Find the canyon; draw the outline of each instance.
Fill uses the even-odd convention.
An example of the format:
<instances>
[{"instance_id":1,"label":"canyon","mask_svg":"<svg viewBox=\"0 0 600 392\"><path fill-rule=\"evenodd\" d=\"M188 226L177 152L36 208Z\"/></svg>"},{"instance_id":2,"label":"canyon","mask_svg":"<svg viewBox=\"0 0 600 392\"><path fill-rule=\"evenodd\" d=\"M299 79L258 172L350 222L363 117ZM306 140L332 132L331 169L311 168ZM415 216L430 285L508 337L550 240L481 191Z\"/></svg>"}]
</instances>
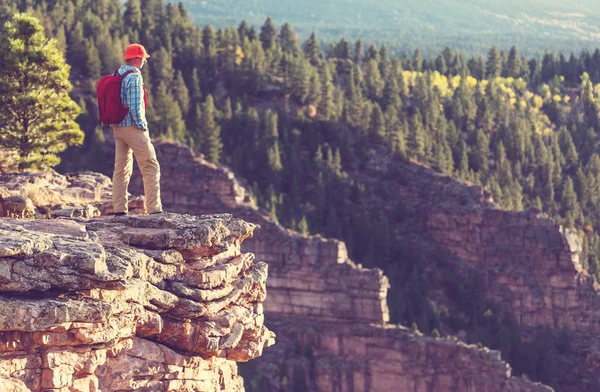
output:
<instances>
[{"instance_id":1,"label":"canyon","mask_svg":"<svg viewBox=\"0 0 600 392\"><path fill-rule=\"evenodd\" d=\"M151 376L139 369L145 380L165 384L165 379L178 379L166 369L190 360L206 374L200 382L227 388L243 388L234 361L248 361L250 377L261 374L268 391L286 390L286 384L314 391L552 391L547 386L514 376L498 351L467 343L454 336L425 336L418 331L389 323L388 292L391 284L380 269L363 267L350 260L344 242L319 236L303 236L281 226L255 205L246 185L227 168L210 164L181 144L158 143L157 152L162 170L162 198L167 211L198 216L168 214L164 222L147 216L103 218L110 210L110 179L98 174L18 176L0 176L0 206L16 200L14 193L29 194L23 190L36 184L47 193L46 199L55 202L66 195L88 200L86 206L56 205L47 212L60 218L47 220L2 219L9 236L13 231L44 232L63 226L71 235L87 236L112 255L114 238L122 238L119 247L139 248L130 265L145 270L146 284L170 293L194 309L228 296L219 287L215 293L198 295L173 284L178 274L154 277L154 264L172 266L149 247L168 249L180 265L203 264L205 259L216 259L225 265L245 255L260 262L245 261L235 276L248 291L223 308L234 314L221 316L228 321L241 316L237 306L254 311L239 320L247 337L237 342L238 351L206 344L210 352L193 353L189 337L195 335L175 308L140 300L127 303L145 311L135 313L130 320L138 332L118 338L127 347L117 349L104 340L99 348L74 339L76 350L58 341L70 339L68 323L84 329L72 320L38 330L24 324L1 329L6 347L12 345L22 350L0 350L0 367L11 382L35 379L49 369L47 352L78 352L71 363L80 363L95 350L108 350L97 368L109 374L119 361L107 353L124 352L125 357L162 363L164 371ZM390 201L383 209L391 213L403 212L403 219L394 222L395 236L408 245L418 245L428 259L432 282L449 269L468 280L475 277L483 282L486 298L508 308L526 334L547 326L568 331L574 349L564 360L570 369L560 390L592 390L598 383L596 371L600 363L594 333L597 328L598 286L587 273L580 258L581 244L578 232L564 229L538 211L511 212L499 210L481 187L465 184L410 162L392 170L379 163L369 168L374 188L379 177L397 169L404 174L377 195ZM190 219L199 224L205 220L250 227L226 238L235 245L219 246L209 252L181 248L176 237L151 234L126 236L135 240L124 244L125 233L140 230L165 232ZM102 301L103 291L115 292L112 298L129 295L103 283L94 289L71 282L59 289L59 296L81 296L84 300ZM6 301L45 300L54 290L29 284L20 295L0 287ZM227 321L230 329L220 330L218 312L199 317L206 323L217 327L219 341L238 341L240 328ZM141 343L181 357L158 360L127 353ZM162 338L156 327L144 326L144 313L175 321L160 323L171 335L189 338ZM102 382L96 371L79 369L84 365L69 365L71 379L96 378L99 389ZM51 330L60 335L52 348L32 342ZM42 201L29 191L35 210L25 200L22 209L40 215ZM142 193L141 177L134 175L130 189L134 194ZM144 209L140 198L131 197L130 210L135 214ZM435 294L451 306L442 286ZM21 285L6 277L2 285ZM38 353L34 359L24 359L32 350ZM139 390L132 383L125 390ZM454 331L441 327L443 335ZM248 289L247 278L255 282ZM215 381L215 374L219 374L220 386ZM110 311L102 317L110 319Z\"/></svg>"}]
</instances>

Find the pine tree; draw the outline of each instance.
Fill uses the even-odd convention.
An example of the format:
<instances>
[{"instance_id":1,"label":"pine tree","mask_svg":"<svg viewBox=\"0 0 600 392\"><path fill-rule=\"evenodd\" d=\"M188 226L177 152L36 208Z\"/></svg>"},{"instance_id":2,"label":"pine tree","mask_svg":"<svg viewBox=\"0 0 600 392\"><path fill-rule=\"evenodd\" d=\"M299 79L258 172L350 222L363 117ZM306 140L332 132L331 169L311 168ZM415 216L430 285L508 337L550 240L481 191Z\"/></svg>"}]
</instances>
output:
<instances>
[{"instance_id":1,"label":"pine tree","mask_svg":"<svg viewBox=\"0 0 600 392\"><path fill-rule=\"evenodd\" d=\"M320 84L321 88L320 101L318 104L318 108L321 113L326 119L330 119L335 113L335 104L333 99L334 91L334 87L328 63L324 65L320 73Z\"/></svg>"},{"instance_id":2,"label":"pine tree","mask_svg":"<svg viewBox=\"0 0 600 392\"><path fill-rule=\"evenodd\" d=\"M577 207L577 197L574 188L573 182L571 178L567 177L563 186L561 201L561 213L565 216L570 213L570 214L574 214Z\"/></svg>"},{"instance_id":3,"label":"pine tree","mask_svg":"<svg viewBox=\"0 0 600 392\"><path fill-rule=\"evenodd\" d=\"M242 20L238 27L238 35L241 41L245 40L244 39L249 37L250 31L250 27L246 21L244 20Z\"/></svg>"},{"instance_id":4,"label":"pine tree","mask_svg":"<svg viewBox=\"0 0 600 392\"><path fill-rule=\"evenodd\" d=\"M458 168L458 173L459 177L463 179L467 179L469 175L469 160L468 149L466 144L462 139L460 145L461 146L460 151L461 151L460 156L460 162Z\"/></svg>"},{"instance_id":5,"label":"pine tree","mask_svg":"<svg viewBox=\"0 0 600 392\"><path fill-rule=\"evenodd\" d=\"M321 57L321 53L318 41L314 32L313 32L307 40L304 45L304 51L307 57L311 64L311 65L315 66L319 64Z\"/></svg>"},{"instance_id":6,"label":"pine tree","mask_svg":"<svg viewBox=\"0 0 600 392\"><path fill-rule=\"evenodd\" d=\"M58 154L71 145L82 145L84 135L75 121L81 109L68 95L71 90L71 85L68 80L70 69L56 45L56 41L46 39L43 28L37 19L26 14L17 14L5 24L0 34L0 112L0 145L10 151L15 151L19 156L19 170L51 167L57 165L60 161Z\"/></svg>"},{"instance_id":7,"label":"pine tree","mask_svg":"<svg viewBox=\"0 0 600 392\"><path fill-rule=\"evenodd\" d=\"M130 35L130 39L132 34L136 33L142 29L142 17L141 4L140 0L129 0L126 5L125 11L123 15L123 25L125 29L126 34ZM132 42L136 42L135 40Z\"/></svg>"},{"instance_id":8,"label":"pine tree","mask_svg":"<svg viewBox=\"0 0 600 392\"><path fill-rule=\"evenodd\" d=\"M262 44L264 50L266 51L270 49L274 46L277 35L277 28L273 20L269 16L261 28L260 35L260 40Z\"/></svg>"},{"instance_id":9,"label":"pine tree","mask_svg":"<svg viewBox=\"0 0 600 392\"><path fill-rule=\"evenodd\" d=\"M354 55L353 59L355 63L360 64L362 60L363 56L363 53L364 49L362 41L358 39L355 44L354 51Z\"/></svg>"},{"instance_id":10,"label":"pine tree","mask_svg":"<svg viewBox=\"0 0 600 392\"><path fill-rule=\"evenodd\" d=\"M486 65L486 78L493 78L497 77L501 75L502 67L502 59L500 55L496 46L493 46L488 53L488 59Z\"/></svg>"},{"instance_id":11,"label":"pine tree","mask_svg":"<svg viewBox=\"0 0 600 392\"><path fill-rule=\"evenodd\" d=\"M337 45L335 50L336 56L337 58L344 59L350 59L350 46L348 42L343 37Z\"/></svg>"},{"instance_id":12,"label":"pine tree","mask_svg":"<svg viewBox=\"0 0 600 392\"><path fill-rule=\"evenodd\" d=\"M446 64L445 58L441 55L438 55L438 56L435 61L435 67L438 72L443 75L446 75L448 72L448 68Z\"/></svg>"},{"instance_id":13,"label":"pine tree","mask_svg":"<svg viewBox=\"0 0 600 392\"><path fill-rule=\"evenodd\" d=\"M410 128L409 148L408 151L410 157L416 158L420 160L425 157L425 132L423 128L422 118L420 112L417 110L413 116L411 117Z\"/></svg>"},{"instance_id":14,"label":"pine tree","mask_svg":"<svg viewBox=\"0 0 600 392\"><path fill-rule=\"evenodd\" d=\"M386 83L384 88L383 93L382 103L384 108L386 108L395 101L396 107L397 105L396 109L400 109L401 102L400 93L400 88L398 84L397 79L393 71L392 74Z\"/></svg>"},{"instance_id":15,"label":"pine tree","mask_svg":"<svg viewBox=\"0 0 600 392\"><path fill-rule=\"evenodd\" d=\"M583 170L580 165L576 174L574 186L577 194L580 205L585 208L587 204L590 197L589 192L589 187Z\"/></svg>"},{"instance_id":16,"label":"pine tree","mask_svg":"<svg viewBox=\"0 0 600 392\"><path fill-rule=\"evenodd\" d=\"M267 164L270 170L274 173L280 172L283 168L281 159L279 142L278 119L277 113L268 110L265 114L265 133L263 142L267 153Z\"/></svg>"},{"instance_id":17,"label":"pine tree","mask_svg":"<svg viewBox=\"0 0 600 392\"><path fill-rule=\"evenodd\" d=\"M93 40L91 40L85 43L85 54L86 60L84 74L85 76L93 81L95 81L99 79L101 72L102 63L101 63L98 51Z\"/></svg>"},{"instance_id":18,"label":"pine tree","mask_svg":"<svg viewBox=\"0 0 600 392\"><path fill-rule=\"evenodd\" d=\"M172 86L174 98L178 103L185 117L188 112L190 104L190 96L181 72L182 71L178 71Z\"/></svg>"},{"instance_id":19,"label":"pine tree","mask_svg":"<svg viewBox=\"0 0 600 392\"><path fill-rule=\"evenodd\" d=\"M376 60L370 60L367 66L367 70L365 78L365 86L367 91L367 95L371 100L375 101L379 100L382 96L383 91L385 83L381 76Z\"/></svg>"},{"instance_id":20,"label":"pine tree","mask_svg":"<svg viewBox=\"0 0 600 392\"><path fill-rule=\"evenodd\" d=\"M373 106L372 118L371 122L370 133L374 141L375 140L383 140L385 136L386 130L386 126L385 122L384 115L380 107L376 102Z\"/></svg>"},{"instance_id":21,"label":"pine tree","mask_svg":"<svg viewBox=\"0 0 600 392\"><path fill-rule=\"evenodd\" d=\"M421 72L423 69L423 62L424 62L421 50L420 49L416 49L414 53L412 66L414 71Z\"/></svg>"},{"instance_id":22,"label":"pine tree","mask_svg":"<svg viewBox=\"0 0 600 392\"><path fill-rule=\"evenodd\" d=\"M162 81L158 86L153 101L153 110L148 117L150 127L165 135L169 135L168 138L178 141L184 141L186 134L186 128L181 109L176 101L167 89L167 82Z\"/></svg>"},{"instance_id":23,"label":"pine tree","mask_svg":"<svg viewBox=\"0 0 600 392\"><path fill-rule=\"evenodd\" d=\"M307 102L316 106L320 103L322 91L321 80L317 70L313 69L310 69L309 86L307 98Z\"/></svg>"},{"instance_id":24,"label":"pine tree","mask_svg":"<svg viewBox=\"0 0 600 392\"><path fill-rule=\"evenodd\" d=\"M291 66L290 86L293 95L297 98L300 103L304 104L310 92L311 66L305 58L299 56L294 58L293 58Z\"/></svg>"},{"instance_id":25,"label":"pine tree","mask_svg":"<svg viewBox=\"0 0 600 392\"><path fill-rule=\"evenodd\" d=\"M205 76L204 78L200 78L202 90L209 91L211 84L218 73L217 64L217 39L216 34L212 26L209 24L202 30L203 55L202 59L203 65L201 69Z\"/></svg>"},{"instance_id":26,"label":"pine tree","mask_svg":"<svg viewBox=\"0 0 600 392\"><path fill-rule=\"evenodd\" d=\"M293 54L298 54L299 50L298 39L296 34L293 30L289 23L285 23L282 27L280 31L279 38L280 44L284 52L289 52Z\"/></svg>"},{"instance_id":27,"label":"pine tree","mask_svg":"<svg viewBox=\"0 0 600 392\"><path fill-rule=\"evenodd\" d=\"M476 135L476 143L475 147L473 151L472 159L470 161L472 164L472 168L477 172L481 173L485 176L488 170L489 139L485 133L479 130Z\"/></svg>"},{"instance_id":28,"label":"pine tree","mask_svg":"<svg viewBox=\"0 0 600 392\"><path fill-rule=\"evenodd\" d=\"M521 60L516 46L512 46L509 52L506 69L506 74L507 76L516 78L520 76L521 70Z\"/></svg>"},{"instance_id":29,"label":"pine tree","mask_svg":"<svg viewBox=\"0 0 600 392\"><path fill-rule=\"evenodd\" d=\"M222 152L222 145L220 133L221 129L215 120L215 110L214 101L212 95L208 95L202 108L202 120L199 131L199 151L203 153L207 161L214 163L219 163Z\"/></svg>"}]
</instances>

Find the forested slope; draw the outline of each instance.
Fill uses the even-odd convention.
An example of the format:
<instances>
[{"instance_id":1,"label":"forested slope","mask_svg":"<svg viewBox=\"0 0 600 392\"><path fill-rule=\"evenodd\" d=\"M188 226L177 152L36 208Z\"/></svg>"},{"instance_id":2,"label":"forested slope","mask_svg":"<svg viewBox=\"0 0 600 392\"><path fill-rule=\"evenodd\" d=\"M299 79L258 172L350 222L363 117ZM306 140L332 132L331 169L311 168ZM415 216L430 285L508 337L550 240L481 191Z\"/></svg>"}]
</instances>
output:
<instances>
[{"instance_id":1,"label":"forested slope","mask_svg":"<svg viewBox=\"0 0 600 392\"><path fill-rule=\"evenodd\" d=\"M234 0L211 0L203 1L183 0L193 20L203 25L209 23L222 27L236 24L243 19L259 27L268 15L279 21L291 23L305 40L314 30L325 42L339 39L342 35L352 40L360 38L372 42L385 42L393 52L420 48L430 55L448 45L465 53L481 53L493 45L510 46L516 44L523 47L524 53L533 54L543 54L545 50L569 50L593 47L599 38L600 28L597 4L591 0L577 2L545 1L456 0L446 1L427 0L418 2L403 0L360 1L334 0L319 1L313 0L299 2L268 0L238 1Z\"/></svg>"}]
</instances>

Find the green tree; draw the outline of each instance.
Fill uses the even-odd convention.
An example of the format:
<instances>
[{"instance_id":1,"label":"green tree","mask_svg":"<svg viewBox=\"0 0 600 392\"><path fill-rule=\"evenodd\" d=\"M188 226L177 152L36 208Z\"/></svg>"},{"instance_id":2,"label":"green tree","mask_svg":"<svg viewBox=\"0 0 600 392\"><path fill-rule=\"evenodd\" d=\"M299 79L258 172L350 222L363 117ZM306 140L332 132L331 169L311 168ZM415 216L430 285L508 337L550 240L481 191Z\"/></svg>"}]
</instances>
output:
<instances>
[{"instance_id":1,"label":"green tree","mask_svg":"<svg viewBox=\"0 0 600 392\"><path fill-rule=\"evenodd\" d=\"M367 95L370 99L375 101L381 98L385 84L384 80L382 79L376 60L370 60L367 66L367 70L365 78L365 86L367 91Z\"/></svg>"},{"instance_id":2,"label":"green tree","mask_svg":"<svg viewBox=\"0 0 600 392\"><path fill-rule=\"evenodd\" d=\"M574 214L577 206L577 196L575 192L573 182L571 178L567 177L564 184L562 192L561 203L562 212L565 217L569 213Z\"/></svg>"},{"instance_id":3,"label":"green tree","mask_svg":"<svg viewBox=\"0 0 600 392\"><path fill-rule=\"evenodd\" d=\"M278 114L268 109L265 115L265 133L263 142L267 156L267 164L270 170L275 173L280 172L283 168L281 158L279 142L278 119Z\"/></svg>"},{"instance_id":4,"label":"green tree","mask_svg":"<svg viewBox=\"0 0 600 392\"><path fill-rule=\"evenodd\" d=\"M488 53L488 58L486 64L486 76L489 78L494 78L500 76L502 69L502 59L500 55L496 46L493 46Z\"/></svg>"},{"instance_id":5,"label":"green tree","mask_svg":"<svg viewBox=\"0 0 600 392\"><path fill-rule=\"evenodd\" d=\"M363 43L360 39L356 41L353 55L354 55L353 59L355 63L359 63L362 61L364 48Z\"/></svg>"},{"instance_id":6,"label":"green tree","mask_svg":"<svg viewBox=\"0 0 600 392\"><path fill-rule=\"evenodd\" d=\"M289 23L285 23L282 27L280 31L279 38L280 44L284 52L290 52L294 54L298 54L300 49L299 48L297 35L292 28Z\"/></svg>"},{"instance_id":7,"label":"green tree","mask_svg":"<svg viewBox=\"0 0 600 392\"><path fill-rule=\"evenodd\" d=\"M425 157L425 132L423 128L422 118L421 113L417 110L410 120L409 145L408 144L409 150L408 148L409 157L413 157L419 159L419 160Z\"/></svg>"},{"instance_id":8,"label":"green tree","mask_svg":"<svg viewBox=\"0 0 600 392\"><path fill-rule=\"evenodd\" d=\"M307 40L304 45L304 51L309 60L312 66L316 66L320 61L321 57L321 53L317 39L314 31Z\"/></svg>"},{"instance_id":9,"label":"green tree","mask_svg":"<svg viewBox=\"0 0 600 392\"><path fill-rule=\"evenodd\" d=\"M57 155L69 146L82 144L84 135L75 121L81 109L69 96L71 85L68 80L70 68L57 48L55 40L46 38L40 22L35 18L26 14L17 14L5 24L0 35L0 109L0 145L19 154L19 169L39 169L56 165L61 161Z\"/></svg>"},{"instance_id":10,"label":"green tree","mask_svg":"<svg viewBox=\"0 0 600 392\"><path fill-rule=\"evenodd\" d=\"M265 22L261 28L260 35L260 40L265 51L270 49L274 46L277 35L277 28L274 22L271 17L268 17Z\"/></svg>"},{"instance_id":11,"label":"green tree","mask_svg":"<svg viewBox=\"0 0 600 392\"><path fill-rule=\"evenodd\" d=\"M506 68L506 75L510 77L519 77L521 72L521 60L519 56L518 50L516 46L512 46L509 52Z\"/></svg>"},{"instance_id":12,"label":"green tree","mask_svg":"<svg viewBox=\"0 0 600 392\"><path fill-rule=\"evenodd\" d=\"M489 141L489 139L485 133L479 130L476 135L476 143L475 147L473 151L472 159L470 161L472 164L474 170L483 174L484 176L488 170Z\"/></svg>"},{"instance_id":13,"label":"green tree","mask_svg":"<svg viewBox=\"0 0 600 392\"><path fill-rule=\"evenodd\" d=\"M150 128L155 129L162 134L167 136L167 138L179 141L183 141L186 133L186 127L182 116L182 112L178 103L168 91L166 82L162 82L158 85L153 101L153 106L154 110L149 117Z\"/></svg>"},{"instance_id":14,"label":"green tree","mask_svg":"<svg viewBox=\"0 0 600 392\"><path fill-rule=\"evenodd\" d=\"M385 120L383 112L378 104L374 103L372 112L371 121L370 133L374 141L375 140L383 140L385 136L386 131L386 127Z\"/></svg>"},{"instance_id":15,"label":"green tree","mask_svg":"<svg viewBox=\"0 0 600 392\"><path fill-rule=\"evenodd\" d=\"M333 98L334 91L334 87L332 78L328 63L324 65L320 73L320 87L321 85L320 101L318 105L319 110L323 116L327 119L331 118L335 112L335 104Z\"/></svg>"},{"instance_id":16,"label":"green tree","mask_svg":"<svg viewBox=\"0 0 600 392\"><path fill-rule=\"evenodd\" d=\"M423 70L423 64L424 60L420 49L416 49L414 53L413 59L412 66L415 71L419 72Z\"/></svg>"},{"instance_id":17,"label":"green tree","mask_svg":"<svg viewBox=\"0 0 600 392\"><path fill-rule=\"evenodd\" d=\"M204 154L207 161L214 163L218 163L222 153L222 145L220 133L221 129L215 120L215 110L214 101L212 95L208 95L202 108L202 120L199 131L200 141L198 150Z\"/></svg>"},{"instance_id":18,"label":"green tree","mask_svg":"<svg viewBox=\"0 0 600 392\"><path fill-rule=\"evenodd\" d=\"M190 96L189 91L186 86L186 84L183 78L181 71L178 71L172 86L173 90L173 94L175 99L178 103L184 115L188 112L190 105Z\"/></svg>"}]
</instances>

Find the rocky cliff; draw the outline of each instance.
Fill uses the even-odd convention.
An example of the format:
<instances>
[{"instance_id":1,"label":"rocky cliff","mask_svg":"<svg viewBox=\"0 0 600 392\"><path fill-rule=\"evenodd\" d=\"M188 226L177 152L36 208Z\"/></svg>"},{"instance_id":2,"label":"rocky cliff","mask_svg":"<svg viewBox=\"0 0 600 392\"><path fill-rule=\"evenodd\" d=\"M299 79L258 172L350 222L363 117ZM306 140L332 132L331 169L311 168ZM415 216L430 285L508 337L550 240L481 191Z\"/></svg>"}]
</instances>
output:
<instances>
[{"instance_id":1,"label":"rocky cliff","mask_svg":"<svg viewBox=\"0 0 600 392\"><path fill-rule=\"evenodd\" d=\"M438 288L431 293L441 303L447 303L450 297L442 275L450 271L464 281L476 279L485 297L511 313L521 328L525 339L548 326L557 334L564 333L570 338L571 350L559 357L557 377L560 391L597 391L600 384L599 340L597 336L600 318L600 288L586 272L580 259L582 233L565 229L535 209L521 212L499 210L489 195L480 187L460 182L417 164L380 162L375 163L375 157L361 178L369 189L379 189L374 195L373 205L383 206L391 216L395 216L395 235L403 243L419 250L427 262L431 286ZM385 176L386 188L379 186Z\"/></svg>"},{"instance_id":2,"label":"rocky cliff","mask_svg":"<svg viewBox=\"0 0 600 392\"><path fill-rule=\"evenodd\" d=\"M0 390L4 392L45 391L67 392L110 391L244 391L243 381L238 374L236 362L243 362L260 356L264 347L274 344L274 334L264 326L263 303L266 295L267 263L254 261L254 254L241 252L240 243L251 236L258 226L227 215L193 216L170 214L159 216L135 216L112 218L78 218L44 220L0 219Z\"/></svg>"},{"instance_id":3,"label":"rocky cliff","mask_svg":"<svg viewBox=\"0 0 600 392\"><path fill-rule=\"evenodd\" d=\"M266 390L286 389L280 384L293 380L293 384L314 391L459 391L550 391L550 388L511 377L511 370L496 352L448 339L429 338L400 327L390 326L386 300L389 283L380 270L362 268L349 260L344 243L319 237L304 237L285 229L271 221L265 213L257 210L243 184L227 169L209 164L182 145L160 144L157 149L162 171L163 202L168 209L196 214L226 211L261 226L259 235L244 243L245 249L258 255L269 264L268 299L264 302L268 323L278 334L278 344L257 361L263 372L274 368L280 379L271 379ZM132 191L142 192L141 177L132 179ZM472 192L467 190L464 195L472 198Z\"/></svg>"}]
</instances>

